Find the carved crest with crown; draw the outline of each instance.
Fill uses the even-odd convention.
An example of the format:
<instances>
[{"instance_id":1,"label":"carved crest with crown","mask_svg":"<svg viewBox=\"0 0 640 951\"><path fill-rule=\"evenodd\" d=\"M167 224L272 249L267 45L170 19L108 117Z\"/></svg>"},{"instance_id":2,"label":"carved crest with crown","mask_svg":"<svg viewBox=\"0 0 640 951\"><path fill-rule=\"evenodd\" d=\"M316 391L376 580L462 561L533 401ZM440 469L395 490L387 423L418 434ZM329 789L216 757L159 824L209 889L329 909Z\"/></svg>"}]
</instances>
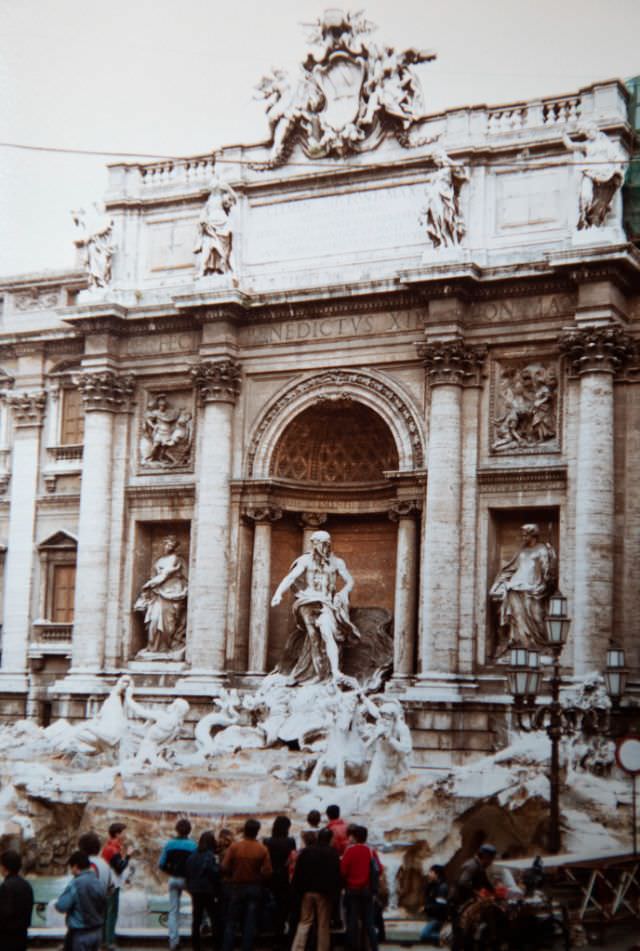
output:
<instances>
[{"instance_id":1,"label":"carved crest with crown","mask_svg":"<svg viewBox=\"0 0 640 951\"><path fill-rule=\"evenodd\" d=\"M284 164L297 142L309 158L338 157L376 147L385 135L394 134L403 145L408 144L410 127L422 116L423 102L419 79L411 67L435 59L435 53L411 48L399 53L389 46L378 46L367 38L376 27L360 13L353 14L330 8L312 27L308 40L314 46L302 64L297 78L292 81L282 70L274 69L272 74L263 78L257 88L258 95L266 101L267 116L272 134L269 168Z\"/></svg>"}]
</instances>

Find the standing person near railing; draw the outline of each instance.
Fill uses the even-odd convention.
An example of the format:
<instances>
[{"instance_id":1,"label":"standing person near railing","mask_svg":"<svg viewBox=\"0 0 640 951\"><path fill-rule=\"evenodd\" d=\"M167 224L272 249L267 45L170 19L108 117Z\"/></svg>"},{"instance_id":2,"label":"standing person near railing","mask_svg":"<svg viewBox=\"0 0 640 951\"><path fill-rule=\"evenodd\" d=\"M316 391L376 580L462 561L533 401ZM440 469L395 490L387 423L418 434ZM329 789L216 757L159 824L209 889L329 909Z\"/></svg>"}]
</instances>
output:
<instances>
[{"instance_id":1,"label":"standing person near railing","mask_svg":"<svg viewBox=\"0 0 640 951\"><path fill-rule=\"evenodd\" d=\"M108 865L111 871L110 887L107 892L107 909L105 925L105 941L108 951L116 951L115 938L119 906L120 889L126 877L129 873L131 852L127 847L125 833L127 826L121 822L114 822L109 826L108 833L109 837L102 850L101 857Z\"/></svg>"}]
</instances>

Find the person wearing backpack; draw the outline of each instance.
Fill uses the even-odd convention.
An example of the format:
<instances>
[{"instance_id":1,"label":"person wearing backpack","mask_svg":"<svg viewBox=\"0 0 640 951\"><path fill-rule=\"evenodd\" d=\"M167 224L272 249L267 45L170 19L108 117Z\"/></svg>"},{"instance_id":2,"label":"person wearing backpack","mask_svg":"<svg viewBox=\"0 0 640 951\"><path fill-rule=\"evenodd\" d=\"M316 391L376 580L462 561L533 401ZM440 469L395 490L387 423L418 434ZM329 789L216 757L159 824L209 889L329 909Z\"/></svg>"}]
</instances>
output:
<instances>
[{"instance_id":1,"label":"person wearing backpack","mask_svg":"<svg viewBox=\"0 0 640 951\"><path fill-rule=\"evenodd\" d=\"M186 889L192 897L192 951L200 951L201 947L200 934L203 914L206 910L211 926L211 945L215 951L218 928L217 902L220 890L220 869L216 854L217 844L213 832L205 830L200 837L196 851L191 853L186 861L185 870Z\"/></svg>"},{"instance_id":2,"label":"person wearing backpack","mask_svg":"<svg viewBox=\"0 0 640 951\"><path fill-rule=\"evenodd\" d=\"M374 896L379 885L382 869L382 865L376 853L366 845L368 831L366 827L357 825L351 828L351 844L347 847L341 859L340 870L345 889L346 911L347 918L346 929L346 942L351 951L358 951L359 943L359 934L361 927L368 939L370 951L378 951L378 939L374 921Z\"/></svg>"},{"instance_id":3,"label":"person wearing backpack","mask_svg":"<svg viewBox=\"0 0 640 951\"><path fill-rule=\"evenodd\" d=\"M170 876L168 884L169 892L169 913L168 917L169 945L170 951L174 951L179 947L180 939L179 925L180 913L180 898L186 884L186 864L189 857L197 848L196 843L189 837L191 830L191 823L186 819L179 819L175 826L176 836L168 841L163 848L159 862L158 867Z\"/></svg>"}]
</instances>

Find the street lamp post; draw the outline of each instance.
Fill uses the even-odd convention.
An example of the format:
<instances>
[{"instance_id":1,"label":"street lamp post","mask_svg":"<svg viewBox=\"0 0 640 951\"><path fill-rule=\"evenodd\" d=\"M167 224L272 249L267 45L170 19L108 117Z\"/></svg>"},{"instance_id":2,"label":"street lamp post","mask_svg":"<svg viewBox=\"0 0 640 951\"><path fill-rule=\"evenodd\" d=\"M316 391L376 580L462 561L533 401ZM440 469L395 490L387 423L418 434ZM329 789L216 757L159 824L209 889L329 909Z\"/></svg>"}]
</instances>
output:
<instances>
[{"instance_id":1,"label":"street lamp post","mask_svg":"<svg viewBox=\"0 0 640 951\"><path fill-rule=\"evenodd\" d=\"M515 709L519 728L528 731L545 728L551 744L550 773L550 805L548 846L550 853L557 854L561 847L560 814L560 740L574 732L578 721L582 727L587 714L593 728L600 733L608 732L609 722L600 718L598 710L587 711L562 704L560 700L561 677L560 672L560 657L566 641L571 621L567 613L567 599L559 592L550 598L546 618L547 643L538 651L519 647L512 648L508 678L510 692L514 695ZM608 693L613 704L617 705L624 690L626 675L624 651L612 645L607 652L607 665L604 675ZM540 653L551 654L552 666L550 681L551 701L545 704L535 704L541 681Z\"/></svg>"}]
</instances>

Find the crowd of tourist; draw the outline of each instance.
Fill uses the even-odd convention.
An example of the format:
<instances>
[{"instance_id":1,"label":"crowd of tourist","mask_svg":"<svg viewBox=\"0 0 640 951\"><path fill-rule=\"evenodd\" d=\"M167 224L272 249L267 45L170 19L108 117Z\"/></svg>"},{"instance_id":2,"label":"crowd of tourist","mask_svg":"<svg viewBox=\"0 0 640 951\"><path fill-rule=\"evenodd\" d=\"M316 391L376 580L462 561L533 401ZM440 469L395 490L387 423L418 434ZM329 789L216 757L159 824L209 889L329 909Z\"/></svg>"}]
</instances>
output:
<instances>
[{"instance_id":1,"label":"crowd of tourist","mask_svg":"<svg viewBox=\"0 0 640 951\"><path fill-rule=\"evenodd\" d=\"M297 845L288 816L277 816L268 837L260 839L261 823L255 819L246 820L240 838L224 827L217 836L210 830L203 831L195 842L190 821L183 817L175 824L175 835L164 844L157 867L168 877L168 938L171 951L180 947L180 908L183 892L190 894L192 914L191 948L200 951L204 941L212 950L231 951L239 936L243 951L252 951L257 934L274 951L304 951L309 947L330 951L332 931L343 931L347 951L378 951L379 941L385 940L383 910L388 896L383 865L376 850L367 844L367 827L343 820L336 804L326 808L326 823L317 809L310 812ZM131 871L125 824L117 822L110 825L108 839L103 845L95 831L83 833L68 861L71 878L55 902L55 909L66 916L67 931L63 951L114 951L120 889ZM466 951L468 925L479 932L474 910L486 906L486 898L507 898L505 884L487 873L497 853L494 847L484 842L459 871L450 889L443 865L433 864L426 875L424 905L427 920L419 939L426 944L439 945L446 921L453 951ZM20 854L9 849L0 855L0 946L3 951L25 951L34 898L31 886L21 875ZM529 874L542 875L535 863Z\"/></svg>"}]
</instances>

